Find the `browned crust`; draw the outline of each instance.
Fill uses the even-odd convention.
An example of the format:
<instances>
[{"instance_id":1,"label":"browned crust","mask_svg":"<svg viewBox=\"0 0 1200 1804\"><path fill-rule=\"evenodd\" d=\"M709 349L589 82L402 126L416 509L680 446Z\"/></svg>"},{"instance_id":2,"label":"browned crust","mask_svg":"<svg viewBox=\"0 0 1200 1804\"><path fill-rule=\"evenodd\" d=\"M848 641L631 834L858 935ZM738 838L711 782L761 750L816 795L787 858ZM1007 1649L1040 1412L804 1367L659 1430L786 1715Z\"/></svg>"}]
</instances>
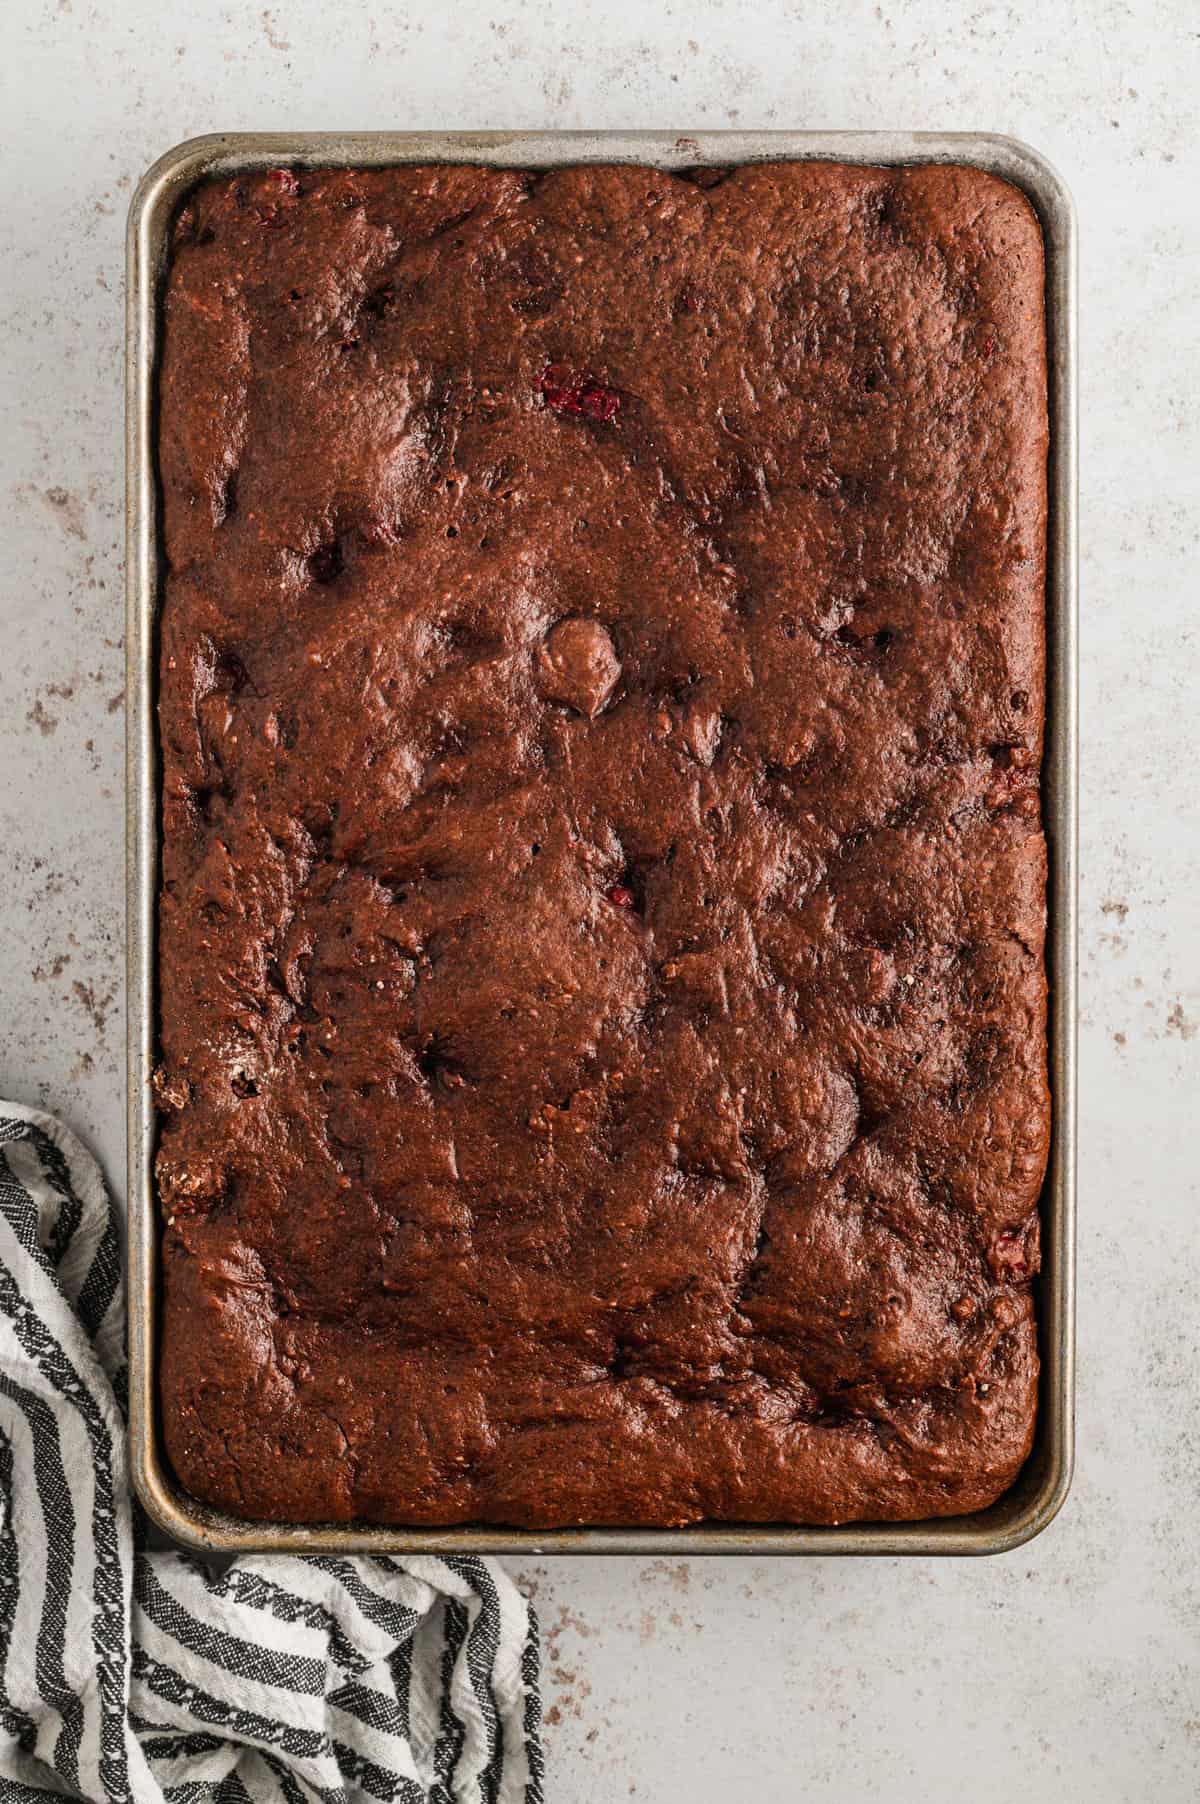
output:
<instances>
[{"instance_id":1,"label":"browned crust","mask_svg":"<svg viewBox=\"0 0 1200 1804\"><path fill-rule=\"evenodd\" d=\"M1030 1449L1036 1404L1036 1208L1047 1154L1045 863L1038 790L1043 717L1047 417L1041 235L1024 197L978 170L747 166L711 187L648 169L595 167L530 176L462 167L244 177L202 188L180 216L168 286L159 427L168 575L160 631L163 881L159 912L165 1312L161 1389L168 1454L188 1490L241 1516L552 1525L922 1518L985 1506L1010 1484Z\"/></svg>"}]
</instances>

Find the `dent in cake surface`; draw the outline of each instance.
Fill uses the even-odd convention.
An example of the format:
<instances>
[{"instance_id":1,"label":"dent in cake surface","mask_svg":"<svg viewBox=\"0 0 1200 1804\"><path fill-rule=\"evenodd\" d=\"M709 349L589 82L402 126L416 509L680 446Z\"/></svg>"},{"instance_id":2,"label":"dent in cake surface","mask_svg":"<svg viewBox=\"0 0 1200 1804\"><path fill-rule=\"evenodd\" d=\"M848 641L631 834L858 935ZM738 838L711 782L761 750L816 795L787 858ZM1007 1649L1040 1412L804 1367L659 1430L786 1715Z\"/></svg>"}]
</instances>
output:
<instances>
[{"instance_id":1,"label":"dent in cake surface","mask_svg":"<svg viewBox=\"0 0 1200 1804\"><path fill-rule=\"evenodd\" d=\"M165 1315L162 1391L168 1451L187 1488L242 1515L291 1519L678 1523L704 1518L822 1522L953 1513L984 1505L1011 1482L1030 1448L1038 1368L1031 1291L1048 1132L1041 828L1046 411L1041 236L1023 197L977 170L804 165L739 168L710 186L645 169L596 167L539 174L458 167L249 175L200 188L180 213L167 288L159 447L168 574L160 628L163 878L159 912Z\"/></svg>"}]
</instances>

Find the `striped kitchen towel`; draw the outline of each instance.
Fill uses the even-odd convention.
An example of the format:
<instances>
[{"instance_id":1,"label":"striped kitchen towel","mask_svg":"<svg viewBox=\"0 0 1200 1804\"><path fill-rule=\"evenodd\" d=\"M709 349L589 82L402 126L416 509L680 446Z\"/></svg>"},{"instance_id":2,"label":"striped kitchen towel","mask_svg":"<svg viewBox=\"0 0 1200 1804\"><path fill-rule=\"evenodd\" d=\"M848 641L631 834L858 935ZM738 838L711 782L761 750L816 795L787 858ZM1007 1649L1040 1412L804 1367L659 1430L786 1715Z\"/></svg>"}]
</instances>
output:
<instances>
[{"instance_id":1,"label":"striped kitchen towel","mask_svg":"<svg viewBox=\"0 0 1200 1804\"><path fill-rule=\"evenodd\" d=\"M20 1105L0 1103L0 1802L65 1796L99 1804L259 1804L393 1800L403 1804L541 1804L537 1627L530 1608L496 1564L480 1558L246 1558L219 1575L186 1554L145 1550L141 1516L129 1493L125 1446L124 1309L116 1223L99 1171L77 1140L53 1118Z\"/></svg>"}]
</instances>

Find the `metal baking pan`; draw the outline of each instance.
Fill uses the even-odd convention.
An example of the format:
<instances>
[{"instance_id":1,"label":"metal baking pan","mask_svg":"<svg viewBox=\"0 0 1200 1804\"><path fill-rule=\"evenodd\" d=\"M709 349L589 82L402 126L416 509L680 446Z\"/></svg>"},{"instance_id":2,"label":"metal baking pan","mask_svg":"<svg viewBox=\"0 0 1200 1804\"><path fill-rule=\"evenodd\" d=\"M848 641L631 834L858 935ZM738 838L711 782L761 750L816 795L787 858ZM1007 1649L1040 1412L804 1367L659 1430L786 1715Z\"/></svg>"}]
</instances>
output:
<instances>
[{"instance_id":1,"label":"metal baking pan","mask_svg":"<svg viewBox=\"0 0 1200 1804\"><path fill-rule=\"evenodd\" d=\"M1010 137L967 133L733 132L234 134L198 138L169 151L144 176L132 201L127 240L127 710L128 1218L130 1445L134 1488L152 1521L178 1541L205 1552L437 1552L671 1554L983 1554L1015 1549L1053 1519L1070 1488L1074 1444L1077 878L1077 591L1076 222L1070 194L1042 156ZM1044 771L1049 852L1050 1076L1055 1114L1050 1163L1042 1200L1044 1266L1037 1297L1043 1367L1035 1450L1015 1485L988 1510L968 1516L901 1523L865 1523L836 1527L712 1524L675 1529L589 1528L531 1531L485 1525L422 1530L366 1524L307 1525L237 1521L183 1494L164 1461L156 1407L156 1337L159 1300L157 1216L152 1167L155 1133L151 1086L156 1034L155 926L159 817L155 720L155 620L162 569L155 462L155 399L161 287L173 214L188 189L210 177L285 163L304 166L371 166L442 161L534 168L597 162L626 162L669 168L820 158L884 166L939 162L970 164L1007 179L1026 193L1040 217L1046 242L1050 391L1047 750Z\"/></svg>"}]
</instances>

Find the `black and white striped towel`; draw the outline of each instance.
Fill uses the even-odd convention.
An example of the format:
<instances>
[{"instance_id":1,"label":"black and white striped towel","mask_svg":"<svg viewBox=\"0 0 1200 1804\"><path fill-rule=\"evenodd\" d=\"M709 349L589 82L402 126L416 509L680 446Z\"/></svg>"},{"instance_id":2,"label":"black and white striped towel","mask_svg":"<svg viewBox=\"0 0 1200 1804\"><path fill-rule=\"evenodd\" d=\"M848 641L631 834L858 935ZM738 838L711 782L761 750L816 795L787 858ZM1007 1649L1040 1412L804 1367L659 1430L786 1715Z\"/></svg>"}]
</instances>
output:
<instances>
[{"instance_id":1,"label":"black and white striped towel","mask_svg":"<svg viewBox=\"0 0 1200 1804\"><path fill-rule=\"evenodd\" d=\"M494 1562L469 1558L246 1558L218 1576L185 1554L144 1551L140 1516L128 1490L125 1445L124 1312L119 1247L112 1209L97 1167L75 1138L51 1116L0 1102L0 1802L68 1796L97 1804L266 1804L394 1800L401 1804L541 1804L537 1626L526 1602Z\"/></svg>"}]
</instances>

